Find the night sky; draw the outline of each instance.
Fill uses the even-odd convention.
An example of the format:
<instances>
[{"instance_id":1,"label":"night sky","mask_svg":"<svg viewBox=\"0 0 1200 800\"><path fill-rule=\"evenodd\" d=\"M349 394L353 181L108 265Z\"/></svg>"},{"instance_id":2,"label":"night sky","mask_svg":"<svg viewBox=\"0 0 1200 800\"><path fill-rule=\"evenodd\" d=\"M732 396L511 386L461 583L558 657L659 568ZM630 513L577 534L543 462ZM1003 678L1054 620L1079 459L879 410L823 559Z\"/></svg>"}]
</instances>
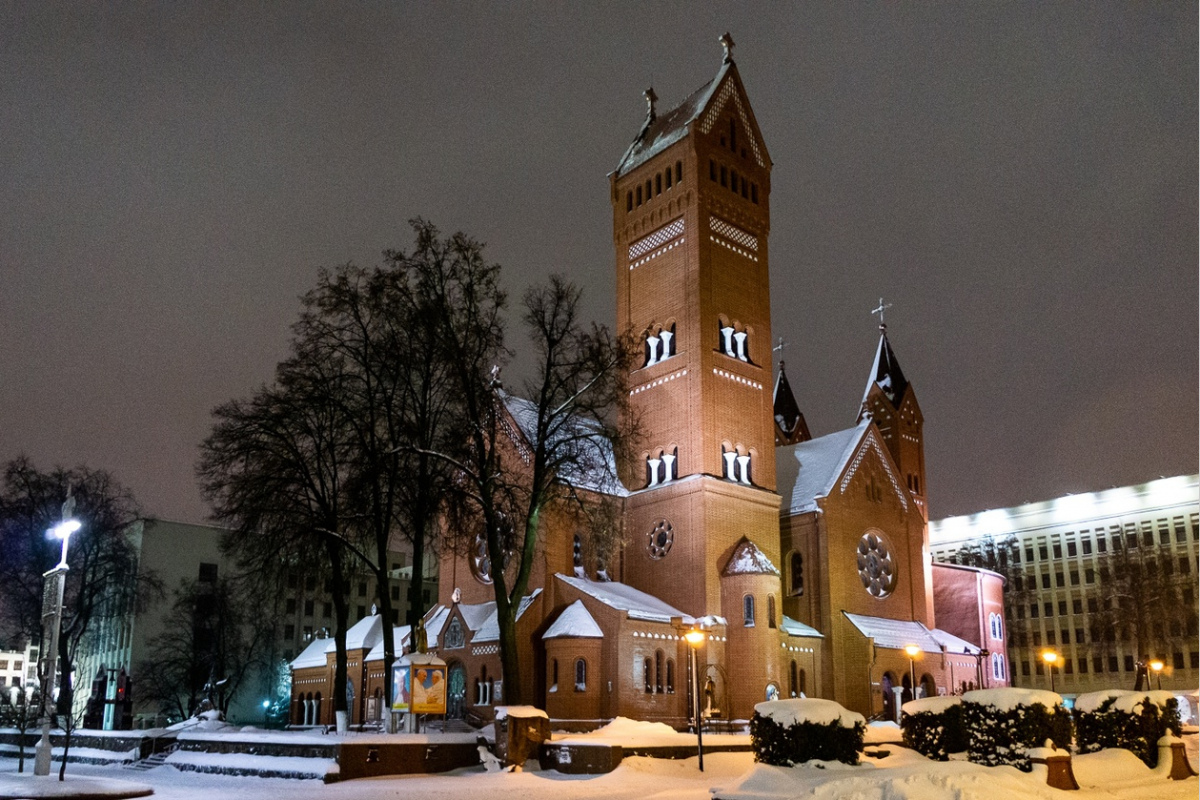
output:
<instances>
[{"instance_id":1,"label":"night sky","mask_svg":"<svg viewBox=\"0 0 1200 800\"><path fill-rule=\"evenodd\" d=\"M393 3L297 4L266 10L227 4L0 3L0 460L26 453L41 467L82 463L112 470L152 515L193 522L207 518L192 471L214 405L262 386L285 353L298 302L322 265L378 263L382 249L411 245L407 220L418 215L486 242L489 257L503 264L513 297L556 270L584 285L589 316L613 324L612 222L607 177L642 124L649 84L667 110L716 74L725 30L774 163L770 249L774 332L787 340L787 372L814 436L853 425L879 334L869 310L885 298L889 338L924 410L929 496L933 518L1198 471L1197 10L1196 3Z\"/></svg>"}]
</instances>

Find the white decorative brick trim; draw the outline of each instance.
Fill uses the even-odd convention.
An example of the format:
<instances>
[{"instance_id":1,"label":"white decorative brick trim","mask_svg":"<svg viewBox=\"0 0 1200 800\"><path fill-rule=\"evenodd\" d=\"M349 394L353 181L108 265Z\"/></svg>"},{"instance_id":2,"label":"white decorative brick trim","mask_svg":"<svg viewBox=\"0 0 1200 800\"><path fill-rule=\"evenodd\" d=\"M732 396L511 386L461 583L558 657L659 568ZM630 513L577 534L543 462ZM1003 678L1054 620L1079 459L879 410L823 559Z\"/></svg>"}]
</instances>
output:
<instances>
[{"instance_id":1,"label":"white decorative brick trim","mask_svg":"<svg viewBox=\"0 0 1200 800\"><path fill-rule=\"evenodd\" d=\"M716 375L730 380L759 390L763 390L763 385L760 383L714 367L713 372Z\"/></svg>"},{"instance_id":2,"label":"white decorative brick trim","mask_svg":"<svg viewBox=\"0 0 1200 800\"><path fill-rule=\"evenodd\" d=\"M645 391L649 389L687 375L687 369L683 369L676 372L666 375L651 382L630 390L629 395L631 396Z\"/></svg>"},{"instance_id":3,"label":"white decorative brick trim","mask_svg":"<svg viewBox=\"0 0 1200 800\"><path fill-rule=\"evenodd\" d=\"M684 243L684 220L680 218L632 243L628 249L629 268L633 269Z\"/></svg>"}]
</instances>

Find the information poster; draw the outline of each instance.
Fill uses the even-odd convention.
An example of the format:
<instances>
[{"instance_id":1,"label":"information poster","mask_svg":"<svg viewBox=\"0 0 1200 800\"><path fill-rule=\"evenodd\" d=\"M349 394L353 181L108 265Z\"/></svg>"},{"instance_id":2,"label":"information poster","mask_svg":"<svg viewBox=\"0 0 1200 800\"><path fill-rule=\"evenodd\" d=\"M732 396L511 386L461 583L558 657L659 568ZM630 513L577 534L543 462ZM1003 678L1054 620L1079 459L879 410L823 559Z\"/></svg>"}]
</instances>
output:
<instances>
[{"instance_id":1,"label":"information poster","mask_svg":"<svg viewBox=\"0 0 1200 800\"><path fill-rule=\"evenodd\" d=\"M411 703L411 691L410 680L412 667L408 664L400 663L394 663L392 669L392 677L393 695L391 703L392 712L409 712Z\"/></svg>"},{"instance_id":2,"label":"information poster","mask_svg":"<svg viewBox=\"0 0 1200 800\"><path fill-rule=\"evenodd\" d=\"M404 668L411 671L411 689L408 699L413 713L441 715L446 714L447 682L447 669L445 665L432 665L412 664Z\"/></svg>"}]
</instances>

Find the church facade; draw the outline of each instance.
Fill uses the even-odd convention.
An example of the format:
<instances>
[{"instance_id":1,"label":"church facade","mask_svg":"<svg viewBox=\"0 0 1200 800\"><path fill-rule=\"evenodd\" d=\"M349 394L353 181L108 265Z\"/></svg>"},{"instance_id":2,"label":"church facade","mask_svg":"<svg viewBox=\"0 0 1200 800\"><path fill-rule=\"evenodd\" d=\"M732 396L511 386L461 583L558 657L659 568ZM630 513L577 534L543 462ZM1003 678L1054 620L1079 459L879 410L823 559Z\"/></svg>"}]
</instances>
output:
<instances>
[{"instance_id":1,"label":"church facade","mask_svg":"<svg viewBox=\"0 0 1200 800\"><path fill-rule=\"evenodd\" d=\"M862 401L847 403L849 428L813 439L780 362L774 375L769 278L771 161L726 36L724 57L715 77L674 108L663 112L649 89L645 122L610 177L618 330L642 331L642 358L629 377L630 402L645 432L643 449L619 466L626 543L616 563L597 564L572 518L554 513L545 520L536 573L518 621L525 696L545 708L558 727L589 726L620 716L687 726L692 692L686 629L700 628L705 642L696 651L702 707L711 719L747 720L762 700L798 696L830 698L869 716L893 717L915 681L921 696L1008 683L984 664L985 651L1003 651L1003 642L990 640L987 614L1002 610L1002 582L996 574L975 570L969 582L934 567L929 556L922 413L883 328ZM439 604L427 616L428 644L449 664L450 714L486 720L504 700L492 588L467 555L446 553L440 566ZM943 594L957 606L942 629L937 626L940 574L967 588ZM520 438L520 409L509 400L510 428Z\"/></svg>"}]
</instances>

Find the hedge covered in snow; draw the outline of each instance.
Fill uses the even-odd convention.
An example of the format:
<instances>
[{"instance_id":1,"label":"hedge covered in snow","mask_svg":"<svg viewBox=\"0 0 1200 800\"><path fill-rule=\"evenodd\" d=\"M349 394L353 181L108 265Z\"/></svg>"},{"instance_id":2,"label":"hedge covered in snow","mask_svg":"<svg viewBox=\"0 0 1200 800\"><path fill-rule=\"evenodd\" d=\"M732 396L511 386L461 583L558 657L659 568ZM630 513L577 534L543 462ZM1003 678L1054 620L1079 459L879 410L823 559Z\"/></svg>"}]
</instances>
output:
<instances>
[{"instance_id":1,"label":"hedge covered in snow","mask_svg":"<svg viewBox=\"0 0 1200 800\"><path fill-rule=\"evenodd\" d=\"M1119 748L1131 751L1149 767L1154 768L1158 760L1158 739L1169 733L1178 737L1181 731L1177 701L1170 691L1139 692L1123 690L1108 690L1083 694L1076 698L1074 712L1078 750L1083 754L1110 748Z\"/></svg>"},{"instance_id":2,"label":"hedge covered in snow","mask_svg":"<svg viewBox=\"0 0 1200 800\"><path fill-rule=\"evenodd\" d=\"M962 696L963 722L967 730L969 760L988 766L1010 765L1027 772L1032 770L1027 751L1032 748L1043 747L1049 739L1058 749L1069 749L1072 737L1072 716L1062 705L1062 697L1050 691L1010 688L999 688L968 692Z\"/></svg>"},{"instance_id":3,"label":"hedge covered in snow","mask_svg":"<svg viewBox=\"0 0 1200 800\"><path fill-rule=\"evenodd\" d=\"M800 698L765 702L757 705L750 723L750 733L756 761L777 766L790 766L813 760L837 761L852 765L857 764L866 729L865 720L862 715L847 710L834 701L812 698Z\"/></svg>"},{"instance_id":4,"label":"hedge covered in snow","mask_svg":"<svg viewBox=\"0 0 1200 800\"><path fill-rule=\"evenodd\" d=\"M904 744L932 760L947 761L950 753L966 751L968 747L967 733L963 721L963 710L960 697L949 696L917 699L902 705L901 726Z\"/></svg>"}]
</instances>

